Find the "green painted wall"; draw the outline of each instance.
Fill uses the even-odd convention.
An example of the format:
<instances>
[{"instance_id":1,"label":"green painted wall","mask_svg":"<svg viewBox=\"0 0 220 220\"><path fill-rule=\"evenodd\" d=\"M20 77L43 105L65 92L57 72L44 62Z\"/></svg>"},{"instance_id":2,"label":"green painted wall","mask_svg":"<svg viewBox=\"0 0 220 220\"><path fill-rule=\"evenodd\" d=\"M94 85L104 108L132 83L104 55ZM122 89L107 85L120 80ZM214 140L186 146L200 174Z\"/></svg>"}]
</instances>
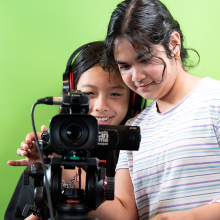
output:
<instances>
[{"instance_id":1,"label":"green painted wall","mask_svg":"<svg viewBox=\"0 0 220 220\"><path fill-rule=\"evenodd\" d=\"M37 99L47 96L60 96L62 88L62 74L64 71L67 60L72 52L78 47L85 43L97 40L103 40L107 29L107 25L112 11L120 0L67 0L63 1L57 0L40 0L36 1L30 0L0 0L0 91L1 96L0 127L1 142L0 153L0 168L1 172L0 189L0 219L3 219L4 213L19 177L23 170L23 167L11 167L6 164L9 159L18 159L16 152L27 133L32 132L30 113L31 107ZM207 76L220 80L219 67L219 53L220 45L219 41L220 31L219 27L220 15L219 11L220 3L218 0L203 1L197 0L163 0L173 15L180 23L186 39L186 46L195 48L200 53L201 59L200 65L195 69L191 71L193 74L204 77ZM44 124L48 126L50 118L58 112L58 107L54 106L37 106L35 113L35 118L37 130L40 131L40 125Z\"/></svg>"}]
</instances>

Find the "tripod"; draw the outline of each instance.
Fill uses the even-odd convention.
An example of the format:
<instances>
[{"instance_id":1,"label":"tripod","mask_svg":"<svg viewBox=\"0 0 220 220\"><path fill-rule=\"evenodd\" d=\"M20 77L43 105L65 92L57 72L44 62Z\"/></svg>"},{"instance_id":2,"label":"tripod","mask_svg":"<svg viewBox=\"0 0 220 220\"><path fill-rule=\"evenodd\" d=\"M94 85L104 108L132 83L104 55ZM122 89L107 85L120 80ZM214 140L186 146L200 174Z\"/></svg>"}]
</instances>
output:
<instances>
[{"instance_id":1,"label":"tripod","mask_svg":"<svg viewBox=\"0 0 220 220\"><path fill-rule=\"evenodd\" d=\"M60 220L97 220L97 218L88 218L88 213L92 210L94 210L106 200L114 200L114 178L108 177L105 176L106 170L97 158L74 157L68 156L59 157L45 158L45 164L50 164L47 168L46 174L48 181L51 194L52 206L56 213L56 217L53 219ZM24 216L31 212L36 215L41 216L43 208L47 205L46 191L45 186L45 178L43 174L42 163L34 163L31 167L31 171L24 171L24 184L27 185L29 184L29 175L34 179L35 197L35 206L27 205L25 207L23 213ZM61 166L64 166L64 169L75 169L75 167L81 167L85 169L86 173L86 186L85 190L81 188L80 183L78 188L73 188L65 189L62 193L62 170Z\"/></svg>"}]
</instances>

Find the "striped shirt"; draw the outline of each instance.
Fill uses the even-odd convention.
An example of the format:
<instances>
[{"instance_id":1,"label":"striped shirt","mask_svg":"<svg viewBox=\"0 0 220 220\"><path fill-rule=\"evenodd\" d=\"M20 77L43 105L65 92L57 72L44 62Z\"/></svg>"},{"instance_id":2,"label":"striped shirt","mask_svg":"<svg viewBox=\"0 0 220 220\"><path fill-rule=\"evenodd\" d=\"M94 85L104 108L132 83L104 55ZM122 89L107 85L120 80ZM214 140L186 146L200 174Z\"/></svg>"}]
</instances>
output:
<instances>
[{"instance_id":1,"label":"striped shirt","mask_svg":"<svg viewBox=\"0 0 220 220\"><path fill-rule=\"evenodd\" d=\"M207 204L213 200L220 197L220 150L219 146L220 142L220 122L219 118L220 112L220 82L216 80L206 77L200 81L200 82L188 96L172 109L164 113L157 113L155 100L134 119L130 119L126 125L141 126L141 142L139 151L121 151L117 167L117 169L129 168L134 190L137 207L140 219L148 219L160 213L185 210Z\"/></svg>"}]
</instances>

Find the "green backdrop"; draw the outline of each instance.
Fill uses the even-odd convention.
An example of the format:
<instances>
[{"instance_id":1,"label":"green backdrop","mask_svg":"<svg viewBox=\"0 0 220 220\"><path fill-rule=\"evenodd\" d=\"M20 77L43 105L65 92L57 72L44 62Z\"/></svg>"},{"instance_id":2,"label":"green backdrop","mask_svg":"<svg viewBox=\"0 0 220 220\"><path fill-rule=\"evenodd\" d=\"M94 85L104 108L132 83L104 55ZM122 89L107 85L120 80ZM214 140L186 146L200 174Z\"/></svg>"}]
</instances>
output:
<instances>
[{"instance_id":1,"label":"green backdrop","mask_svg":"<svg viewBox=\"0 0 220 220\"><path fill-rule=\"evenodd\" d=\"M1 73L0 86L1 101L0 124L1 143L0 152L0 168L1 172L0 185L0 219L3 219L4 213L12 195L18 179L24 168L22 167L11 167L6 164L9 159L18 159L16 152L27 133L32 132L30 113L31 107L37 99L47 96L60 96L62 88L62 73L64 72L66 63L71 53L78 47L85 43L97 40L103 40L105 36L110 15L112 11L120 0L44 0L32 1L34 0L0 0L0 75ZM203 77L208 76L220 80L219 67L219 42L220 31L219 27L220 15L219 11L220 5L219 0L211 0L207 1L195 0L163 0L175 18L180 22L182 30L186 39L186 46L195 48L200 53L201 59L200 65L190 72L196 75ZM44 124L48 126L50 118L58 112L58 106L37 106L35 112L35 118L37 130L40 131L40 126Z\"/></svg>"}]
</instances>

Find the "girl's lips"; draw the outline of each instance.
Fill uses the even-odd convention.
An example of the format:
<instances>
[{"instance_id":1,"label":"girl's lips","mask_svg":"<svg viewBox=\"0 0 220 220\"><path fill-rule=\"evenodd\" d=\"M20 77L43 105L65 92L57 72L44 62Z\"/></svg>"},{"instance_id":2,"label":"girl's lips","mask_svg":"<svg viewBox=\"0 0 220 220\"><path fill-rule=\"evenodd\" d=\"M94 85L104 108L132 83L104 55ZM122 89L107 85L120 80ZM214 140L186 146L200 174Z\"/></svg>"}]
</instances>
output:
<instances>
[{"instance_id":1,"label":"girl's lips","mask_svg":"<svg viewBox=\"0 0 220 220\"><path fill-rule=\"evenodd\" d=\"M113 117L96 117L96 118L98 122L98 124L103 125L109 124L111 121Z\"/></svg>"},{"instance_id":2,"label":"girl's lips","mask_svg":"<svg viewBox=\"0 0 220 220\"><path fill-rule=\"evenodd\" d=\"M143 90L149 88L151 85L151 83L143 86L138 86L138 89Z\"/></svg>"}]
</instances>

